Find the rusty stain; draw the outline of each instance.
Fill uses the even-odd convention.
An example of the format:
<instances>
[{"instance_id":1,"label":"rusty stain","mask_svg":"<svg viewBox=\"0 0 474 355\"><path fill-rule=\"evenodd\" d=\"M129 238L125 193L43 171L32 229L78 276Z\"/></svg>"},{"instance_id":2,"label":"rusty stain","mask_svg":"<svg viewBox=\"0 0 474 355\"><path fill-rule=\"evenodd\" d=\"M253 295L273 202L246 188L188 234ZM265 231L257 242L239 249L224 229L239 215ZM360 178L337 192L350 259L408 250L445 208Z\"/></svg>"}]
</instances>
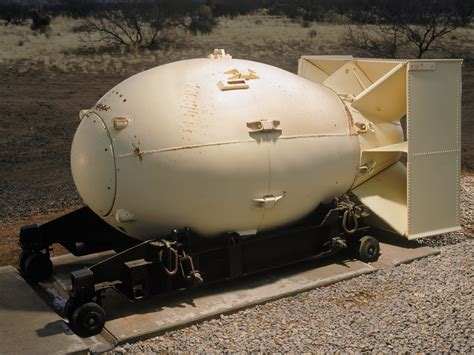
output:
<instances>
[{"instance_id":1,"label":"rusty stain","mask_svg":"<svg viewBox=\"0 0 474 355\"><path fill-rule=\"evenodd\" d=\"M108 111L110 110L110 106L104 105L106 104L98 103L97 103L95 107L98 111Z\"/></svg>"},{"instance_id":2,"label":"rusty stain","mask_svg":"<svg viewBox=\"0 0 474 355\"><path fill-rule=\"evenodd\" d=\"M182 130L188 134L194 133L192 130L188 129L192 127L196 124L199 125L199 122L195 120L200 118L199 116L202 111L198 99L199 97L200 85L186 84L184 90L184 97L181 105L182 123L184 126Z\"/></svg>"},{"instance_id":3,"label":"rusty stain","mask_svg":"<svg viewBox=\"0 0 474 355\"><path fill-rule=\"evenodd\" d=\"M132 145L134 147L133 154L134 156L138 157L141 162L143 159L143 154L140 149L139 145L139 141L136 146L133 142Z\"/></svg>"},{"instance_id":4,"label":"rusty stain","mask_svg":"<svg viewBox=\"0 0 474 355\"><path fill-rule=\"evenodd\" d=\"M346 120L348 128L350 134L352 134L356 133L354 126L354 120L352 115L349 109L345 103L343 102L345 112Z\"/></svg>"},{"instance_id":5,"label":"rusty stain","mask_svg":"<svg viewBox=\"0 0 474 355\"><path fill-rule=\"evenodd\" d=\"M139 147L135 147L134 151L134 155L138 157L140 160L141 162L143 159L143 157Z\"/></svg>"}]
</instances>

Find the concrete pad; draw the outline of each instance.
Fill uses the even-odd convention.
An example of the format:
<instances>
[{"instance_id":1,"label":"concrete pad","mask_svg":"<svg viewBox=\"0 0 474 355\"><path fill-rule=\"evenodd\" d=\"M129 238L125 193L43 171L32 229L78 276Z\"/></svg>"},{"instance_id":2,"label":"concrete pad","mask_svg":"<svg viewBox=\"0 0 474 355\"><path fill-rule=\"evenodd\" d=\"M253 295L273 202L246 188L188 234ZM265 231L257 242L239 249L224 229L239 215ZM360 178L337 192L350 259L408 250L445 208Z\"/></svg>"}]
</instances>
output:
<instances>
[{"instance_id":1,"label":"concrete pad","mask_svg":"<svg viewBox=\"0 0 474 355\"><path fill-rule=\"evenodd\" d=\"M389 240L381 243L381 257L377 262L369 264L356 260L345 260L340 257L331 257L320 260L313 260L228 282L212 285L194 290L177 293L171 297L153 297L146 300L131 303L113 290L108 291L103 305L108 318L101 343L108 341L114 345L146 339L174 329L180 328L225 314L232 313L248 307L285 297L367 273L373 272L382 268L391 267L430 255L439 254L437 250L427 247L420 247L415 243ZM57 292L66 295L65 290L70 289L70 272L95 263L108 257L112 253L107 252L77 258L71 255L54 258L55 270L55 287L60 288Z\"/></svg>"},{"instance_id":2,"label":"concrete pad","mask_svg":"<svg viewBox=\"0 0 474 355\"><path fill-rule=\"evenodd\" d=\"M381 256L377 262L372 265L378 268L398 266L402 264L409 263L417 259L418 259L433 255L437 255L441 252L438 250L430 247L424 246L420 246L415 243L404 243L396 244L380 243L381 247Z\"/></svg>"},{"instance_id":3,"label":"concrete pad","mask_svg":"<svg viewBox=\"0 0 474 355\"><path fill-rule=\"evenodd\" d=\"M75 257L73 254L68 254L52 258L53 263L54 267L54 273L53 277L61 286L64 290L69 291L71 288L71 281L70 276L71 272L87 267L89 267L115 254L115 251L107 251L103 252L79 257Z\"/></svg>"},{"instance_id":4,"label":"concrete pad","mask_svg":"<svg viewBox=\"0 0 474 355\"><path fill-rule=\"evenodd\" d=\"M118 344L136 341L158 335L167 331L187 326L205 320L220 316L222 314L231 313L252 306L281 298L363 274L375 271L373 267L358 261L339 261L335 263L332 259L331 263L306 263L293 267L257 275L212 286L175 296L171 299L163 300L156 299L127 305L126 300L109 298L110 303L105 305L107 313L111 319L106 323L106 328L116 339Z\"/></svg>"},{"instance_id":5,"label":"concrete pad","mask_svg":"<svg viewBox=\"0 0 474 355\"><path fill-rule=\"evenodd\" d=\"M45 302L39 295L19 274L15 268L9 266L0 268L0 332L1 336L0 345L0 354L17 354L22 353L29 354L82 353L87 354L89 348L80 338L70 331L65 323Z\"/></svg>"}]
</instances>

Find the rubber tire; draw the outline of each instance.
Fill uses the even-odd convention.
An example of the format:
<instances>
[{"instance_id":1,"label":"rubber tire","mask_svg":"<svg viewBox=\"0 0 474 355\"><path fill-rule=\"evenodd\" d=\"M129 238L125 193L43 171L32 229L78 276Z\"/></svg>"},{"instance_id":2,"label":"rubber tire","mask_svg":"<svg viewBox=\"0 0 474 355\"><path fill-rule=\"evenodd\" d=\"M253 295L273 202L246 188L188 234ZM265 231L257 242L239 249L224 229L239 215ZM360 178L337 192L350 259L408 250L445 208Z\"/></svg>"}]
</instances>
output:
<instances>
[{"instance_id":1,"label":"rubber tire","mask_svg":"<svg viewBox=\"0 0 474 355\"><path fill-rule=\"evenodd\" d=\"M88 337L93 336L99 334L102 330L105 324L106 318L105 312L101 306L94 302L90 302L82 305L75 309L71 316L70 323L72 330L78 335L82 337Z\"/></svg>"},{"instance_id":2,"label":"rubber tire","mask_svg":"<svg viewBox=\"0 0 474 355\"><path fill-rule=\"evenodd\" d=\"M33 251L28 249L25 249L21 251L21 252L18 259L18 264L20 269L20 273L25 274L25 268L26 260L34 253Z\"/></svg>"},{"instance_id":3,"label":"rubber tire","mask_svg":"<svg viewBox=\"0 0 474 355\"><path fill-rule=\"evenodd\" d=\"M69 297L64 306L63 313L63 315L67 318L70 323L72 323L72 318L73 314L77 307L76 302L75 303L71 297Z\"/></svg>"},{"instance_id":4,"label":"rubber tire","mask_svg":"<svg viewBox=\"0 0 474 355\"><path fill-rule=\"evenodd\" d=\"M48 280L52 274L53 265L48 255L38 252L33 252L30 254L25 256L23 262L20 262L24 265L23 268L22 273L25 277L34 282L38 282Z\"/></svg>"},{"instance_id":5,"label":"rubber tire","mask_svg":"<svg viewBox=\"0 0 474 355\"><path fill-rule=\"evenodd\" d=\"M359 240L359 244L358 253L359 259L365 262L373 262L377 261L380 255L380 246L378 241L374 237L368 236L364 236Z\"/></svg>"}]
</instances>

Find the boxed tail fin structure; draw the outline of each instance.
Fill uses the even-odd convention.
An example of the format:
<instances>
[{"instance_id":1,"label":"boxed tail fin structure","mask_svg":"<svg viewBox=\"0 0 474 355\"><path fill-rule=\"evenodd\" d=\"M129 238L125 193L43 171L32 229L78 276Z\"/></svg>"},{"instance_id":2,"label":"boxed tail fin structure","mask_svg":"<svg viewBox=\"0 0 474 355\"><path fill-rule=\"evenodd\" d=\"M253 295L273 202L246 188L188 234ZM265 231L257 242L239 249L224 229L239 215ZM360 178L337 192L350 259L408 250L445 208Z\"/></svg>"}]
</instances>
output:
<instances>
[{"instance_id":1,"label":"boxed tail fin structure","mask_svg":"<svg viewBox=\"0 0 474 355\"><path fill-rule=\"evenodd\" d=\"M355 180L352 191L373 213L371 224L378 228L401 235L409 239L414 239L454 231L460 229L459 206L461 103L461 60L387 60L354 58L350 56L304 56L299 60L298 75L326 86L335 91L347 105L360 138L361 154L361 167L367 167L371 174L363 174ZM406 140L400 139L391 127L400 126L400 120L406 117ZM406 155L406 165L399 161L402 155Z\"/></svg>"}]
</instances>

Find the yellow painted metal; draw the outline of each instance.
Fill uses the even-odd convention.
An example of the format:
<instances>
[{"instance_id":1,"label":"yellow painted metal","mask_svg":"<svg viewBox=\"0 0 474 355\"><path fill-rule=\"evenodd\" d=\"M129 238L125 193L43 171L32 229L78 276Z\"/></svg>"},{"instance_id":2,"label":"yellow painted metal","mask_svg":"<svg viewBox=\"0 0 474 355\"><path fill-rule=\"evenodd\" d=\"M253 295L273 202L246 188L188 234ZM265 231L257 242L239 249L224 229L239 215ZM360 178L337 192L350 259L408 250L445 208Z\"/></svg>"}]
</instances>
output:
<instances>
[{"instance_id":1,"label":"yellow painted metal","mask_svg":"<svg viewBox=\"0 0 474 355\"><path fill-rule=\"evenodd\" d=\"M306 56L300 59L298 71L300 75L314 81L332 87L346 104L354 121L355 130L359 135L360 153L359 172L351 190L374 212L373 224L412 239L438 234L459 229L459 188L460 152L461 60L385 60L344 57ZM407 136L404 142L399 119L407 117ZM407 154L407 168L398 161L402 154ZM367 79L372 83L367 88Z\"/></svg>"},{"instance_id":2,"label":"yellow painted metal","mask_svg":"<svg viewBox=\"0 0 474 355\"><path fill-rule=\"evenodd\" d=\"M372 225L381 229L393 231L400 235L404 236L408 236L407 201L407 175L405 166L399 161L372 178L363 184L355 188L353 191L366 206L374 212L369 218L368 222Z\"/></svg>"},{"instance_id":3,"label":"yellow painted metal","mask_svg":"<svg viewBox=\"0 0 474 355\"><path fill-rule=\"evenodd\" d=\"M461 61L425 61L409 63L407 75L407 98L408 174L408 237L412 239L459 229L459 215L460 201L459 197L461 117ZM427 62L424 66L415 66L415 64Z\"/></svg>"},{"instance_id":4,"label":"yellow painted metal","mask_svg":"<svg viewBox=\"0 0 474 355\"><path fill-rule=\"evenodd\" d=\"M79 127L75 134L71 150L71 167L73 179L80 195L96 213L102 216L106 216L112 208L114 201L116 189L116 179L113 146L105 124L97 114L91 112L83 113Z\"/></svg>"},{"instance_id":5,"label":"yellow painted metal","mask_svg":"<svg viewBox=\"0 0 474 355\"><path fill-rule=\"evenodd\" d=\"M168 234L174 228L189 227L202 235L211 236L225 232L253 232L274 228L297 221L313 211L321 203L347 192L353 183L359 159L359 145L345 105L333 90L281 69L264 64L232 58L219 49L209 57L166 64L136 75L119 84L106 93L89 111L101 118L112 140L116 169L116 192L113 205L104 220L132 237L143 240ZM99 215L95 201L101 198L105 186L93 182L94 167L90 167L90 172L80 175L77 186L86 203ZM100 154L100 141L91 136L87 145L76 144L85 156ZM77 137L87 137L82 125L78 129ZM222 84L236 86L226 90Z\"/></svg>"},{"instance_id":6,"label":"yellow painted metal","mask_svg":"<svg viewBox=\"0 0 474 355\"><path fill-rule=\"evenodd\" d=\"M366 150L365 153L370 153L375 152L373 153L380 152L395 152L408 153L408 143L409 142L405 141L400 143L396 143L391 145L382 146Z\"/></svg>"},{"instance_id":7,"label":"yellow painted metal","mask_svg":"<svg viewBox=\"0 0 474 355\"><path fill-rule=\"evenodd\" d=\"M374 83L393 69L401 63L395 61L383 60L385 61L373 60L368 61L364 60L358 60L357 63L359 67L367 76L370 80Z\"/></svg>"},{"instance_id":8,"label":"yellow painted metal","mask_svg":"<svg viewBox=\"0 0 474 355\"><path fill-rule=\"evenodd\" d=\"M373 211L373 224L413 239L459 228L459 185L461 62L457 60L381 60L354 58L347 56L303 56L299 62L299 76L265 64L235 59L220 48L206 58L171 63L137 74L114 87L90 109L80 112L81 121L73 142L71 164L75 183L86 204L112 226L137 239L157 238L175 228L190 227L201 234L210 236L225 232L247 233L275 228L294 222L311 212L321 203L352 191ZM400 120L407 116L408 134L405 140ZM408 169L398 161L403 154L407 155Z\"/></svg>"},{"instance_id":9,"label":"yellow painted metal","mask_svg":"<svg viewBox=\"0 0 474 355\"><path fill-rule=\"evenodd\" d=\"M356 95L364 91L373 83L370 80L362 70L358 67L357 63L350 61L352 62L348 62L342 66L335 72L328 77L322 84L336 91L339 94L349 94Z\"/></svg>"},{"instance_id":10,"label":"yellow painted metal","mask_svg":"<svg viewBox=\"0 0 474 355\"><path fill-rule=\"evenodd\" d=\"M405 115L406 111L406 63L400 63L371 85L369 89L365 90L356 97L352 103L351 106L361 112L367 119L372 120L394 121L399 120Z\"/></svg>"}]
</instances>

